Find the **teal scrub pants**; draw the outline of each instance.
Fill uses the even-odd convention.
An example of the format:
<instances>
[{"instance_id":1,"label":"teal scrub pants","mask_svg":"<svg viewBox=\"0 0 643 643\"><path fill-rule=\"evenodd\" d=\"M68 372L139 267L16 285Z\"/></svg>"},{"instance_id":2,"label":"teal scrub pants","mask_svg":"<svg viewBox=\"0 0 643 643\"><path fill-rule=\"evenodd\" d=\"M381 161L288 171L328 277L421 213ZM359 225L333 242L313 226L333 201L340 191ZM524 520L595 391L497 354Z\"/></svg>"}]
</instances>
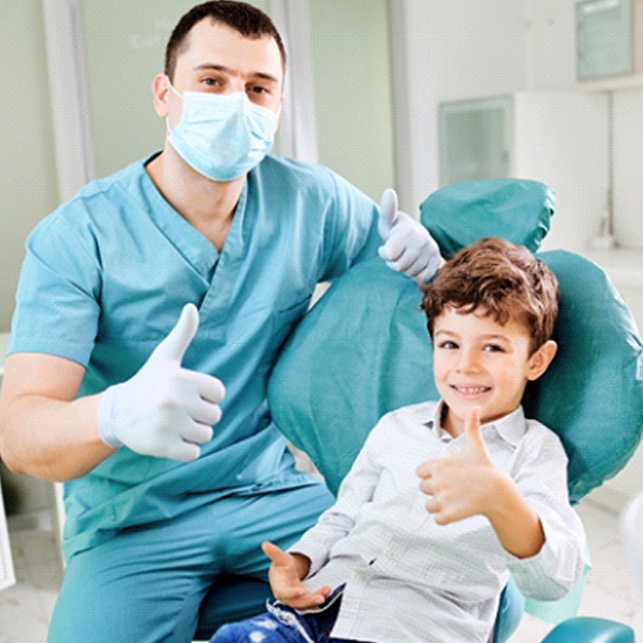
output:
<instances>
[{"instance_id":1,"label":"teal scrub pants","mask_svg":"<svg viewBox=\"0 0 643 643\"><path fill-rule=\"evenodd\" d=\"M51 621L48 643L184 643L192 641L200 620L199 637L210 637L219 624L257 614L265 610L265 601L270 595L267 579L268 560L259 547L264 540L271 540L284 549L296 541L303 532L314 524L319 514L334 502L334 498L322 483L297 488L253 495L232 496L217 500L164 522L124 529L111 539L73 556L67 566L62 587ZM248 577L247 591L235 597L234 588L228 586L231 575ZM200 614L202 603L211 613ZM221 604L217 604L217 596L222 596Z\"/></svg>"}]
</instances>

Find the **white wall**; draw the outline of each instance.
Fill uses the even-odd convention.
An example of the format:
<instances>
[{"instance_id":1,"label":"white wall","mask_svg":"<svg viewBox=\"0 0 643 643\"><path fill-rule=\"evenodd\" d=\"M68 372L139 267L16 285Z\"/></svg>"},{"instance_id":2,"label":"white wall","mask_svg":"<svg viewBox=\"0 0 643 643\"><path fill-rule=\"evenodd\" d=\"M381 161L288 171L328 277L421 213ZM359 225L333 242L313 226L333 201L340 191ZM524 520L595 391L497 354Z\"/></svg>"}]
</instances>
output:
<instances>
[{"instance_id":1,"label":"white wall","mask_svg":"<svg viewBox=\"0 0 643 643\"><path fill-rule=\"evenodd\" d=\"M0 215L1 219L0 248L0 331L8 331L13 312L15 288L24 254L24 243L29 232L44 215L54 208L58 200L46 66L44 27L42 17L41 0L2 2L2 37L0 41L0 65L3 80L0 84L0 156L2 163L0 174Z\"/></svg>"},{"instance_id":2,"label":"white wall","mask_svg":"<svg viewBox=\"0 0 643 643\"><path fill-rule=\"evenodd\" d=\"M614 183L615 233L618 242L625 246L643 249L643 89L616 92L614 96ZM643 257L640 264L643 270Z\"/></svg>"},{"instance_id":3,"label":"white wall","mask_svg":"<svg viewBox=\"0 0 643 643\"><path fill-rule=\"evenodd\" d=\"M510 93L526 87L526 57L524 46L522 3L499 0L448 0L391 0L392 30L395 77L397 81L397 129L400 203L403 209L416 213L420 203L438 186L437 106L442 101Z\"/></svg>"},{"instance_id":4,"label":"white wall","mask_svg":"<svg viewBox=\"0 0 643 643\"><path fill-rule=\"evenodd\" d=\"M401 90L396 89L398 100L396 108L397 161L400 175L398 182L402 205L409 211L416 211L420 202L438 186L437 106L441 102L525 92L569 91L587 93L576 81L575 0L404 0L391 0L394 65ZM643 89L614 91L614 198L616 239L623 246L643 249L643 182L638 177L643 166ZM574 230L587 228L587 212L565 210L565 216L569 218L556 243L578 251L576 240L569 236ZM606 161L597 151L595 155L582 159L577 171L580 180L588 181L591 174L602 173ZM559 192L559 198L566 200L555 181L551 186ZM597 207L605 208L606 198L601 198ZM593 225L596 218L593 212L590 216Z\"/></svg>"},{"instance_id":5,"label":"white wall","mask_svg":"<svg viewBox=\"0 0 643 643\"><path fill-rule=\"evenodd\" d=\"M519 92L514 95L514 134L513 171L516 176L540 181L552 187L557 192L557 206L550 230L542 245L543 250L562 248L583 254L600 231L602 221L606 216L609 187L608 121L607 98L602 94L567 91L547 91L543 92Z\"/></svg>"}]
</instances>

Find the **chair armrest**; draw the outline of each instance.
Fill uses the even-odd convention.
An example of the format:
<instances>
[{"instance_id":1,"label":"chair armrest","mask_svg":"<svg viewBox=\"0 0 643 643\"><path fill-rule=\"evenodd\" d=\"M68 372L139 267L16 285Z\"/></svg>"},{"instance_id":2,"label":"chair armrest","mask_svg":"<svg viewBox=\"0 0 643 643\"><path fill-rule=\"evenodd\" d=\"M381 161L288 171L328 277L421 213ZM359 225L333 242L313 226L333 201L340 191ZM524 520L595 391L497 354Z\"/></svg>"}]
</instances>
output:
<instances>
[{"instance_id":1,"label":"chair armrest","mask_svg":"<svg viewBox=\"0 0 643 643\"><path fill-rule=\"evenodd\" d=\"M548 634L542 643L635 643L634 632L629 626L611 620L589 617L575 617L559 624Z\"/></svg>"}]
</instances>

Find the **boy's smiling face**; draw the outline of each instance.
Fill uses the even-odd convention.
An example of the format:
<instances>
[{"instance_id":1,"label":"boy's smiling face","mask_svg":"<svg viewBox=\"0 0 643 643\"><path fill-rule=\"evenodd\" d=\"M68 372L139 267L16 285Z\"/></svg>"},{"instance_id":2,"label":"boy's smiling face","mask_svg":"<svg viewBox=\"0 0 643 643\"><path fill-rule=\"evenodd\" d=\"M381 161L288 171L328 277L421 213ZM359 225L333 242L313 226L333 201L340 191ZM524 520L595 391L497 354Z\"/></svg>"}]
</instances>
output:
<instances>
[{"instance_id":1,"label":"boy's smiling face","mask_svg":"<svg viewBox=\"0 0 643 643\"><path fill-rule=\"evenodd\" d=\"M434 353L434 375L436 386L448 409L443 428L455 437L463 432L465 419L473 407L479 407L481 423L487 423L500 418L514 411L520 404L527 382L536 379L545 371L556 351L556 343L550 340L530 355L531 337L525 324L512 317L504 326L497 322L493 316L485 316L486 311L482 308L469 313L461 313L449 305L434 321L433 337Z\"/></svg>"}]
</instances>

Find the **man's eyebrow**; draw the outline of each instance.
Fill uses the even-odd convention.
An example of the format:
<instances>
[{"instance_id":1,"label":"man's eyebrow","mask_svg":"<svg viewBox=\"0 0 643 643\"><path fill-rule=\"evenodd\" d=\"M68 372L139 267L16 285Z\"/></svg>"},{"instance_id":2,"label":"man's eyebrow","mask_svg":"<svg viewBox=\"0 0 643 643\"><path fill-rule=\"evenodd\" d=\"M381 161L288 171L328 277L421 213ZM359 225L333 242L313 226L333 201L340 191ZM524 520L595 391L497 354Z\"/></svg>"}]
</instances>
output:
<instances>
[{"instance_id":1,"label":"man's eyebrow","mask_svg":"<svg viewBox=\"0 0 643 643\"><path fill-rule=\"evenodd\" d=\"M239 71L226 66L214 63L204 63L194 67L195 71L209 70L218 71L236 76L240 76ZM275 83L279 82L278 78L265 72L256 71L250 74L250 78L260 78Z\"/></svg>"}]
</instances>

